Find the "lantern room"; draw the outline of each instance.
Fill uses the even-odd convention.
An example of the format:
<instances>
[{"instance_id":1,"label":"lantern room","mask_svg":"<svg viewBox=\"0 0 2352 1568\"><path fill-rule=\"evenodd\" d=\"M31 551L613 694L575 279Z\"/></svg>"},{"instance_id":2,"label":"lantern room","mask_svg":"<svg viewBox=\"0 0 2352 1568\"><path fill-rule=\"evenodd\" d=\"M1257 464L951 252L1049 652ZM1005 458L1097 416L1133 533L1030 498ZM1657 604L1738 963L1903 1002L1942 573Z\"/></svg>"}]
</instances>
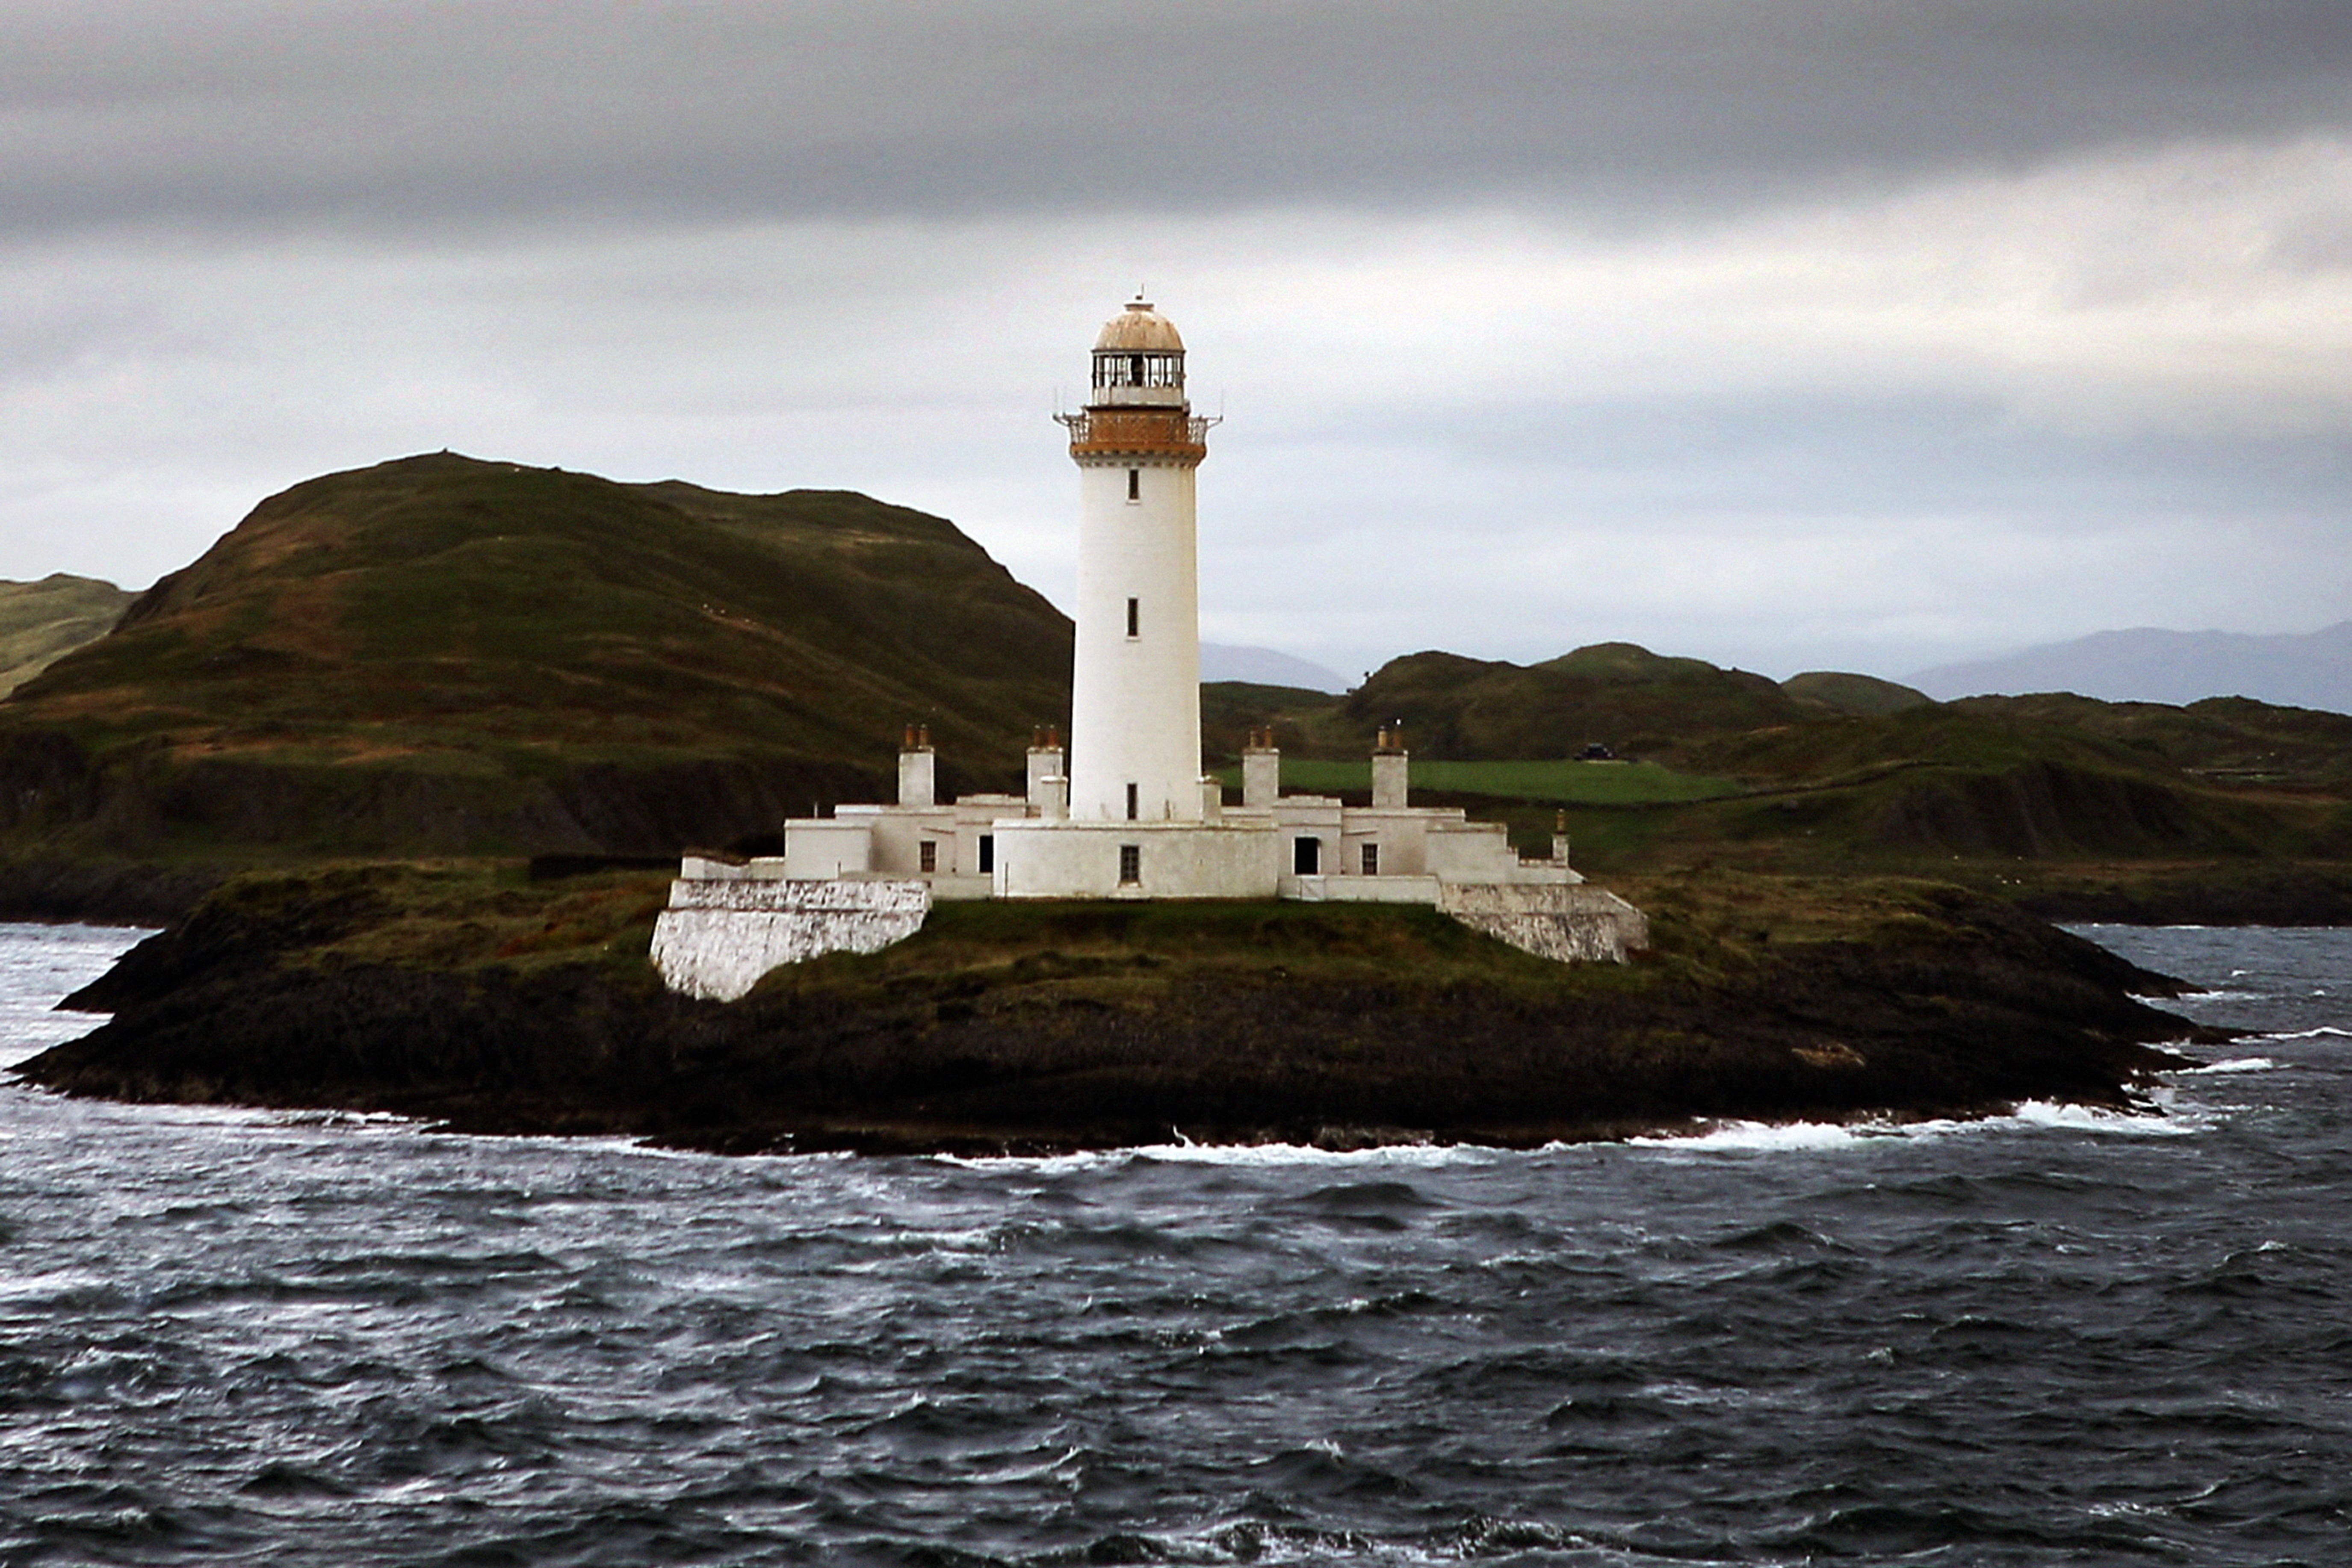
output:
<instances>
[{"instance_id":1,"label":"lantern room","mask_svg":"<svg viewBox=\"0 0 2352 1568\"><path fill-rule=\"evenodd\" d=\"M1150 405L1181 406L1184 403L1184 348L1175 327L1146 300L1138 298L1104 326L1094 347L1089 406Z\"/></svg>"}]
</instances>

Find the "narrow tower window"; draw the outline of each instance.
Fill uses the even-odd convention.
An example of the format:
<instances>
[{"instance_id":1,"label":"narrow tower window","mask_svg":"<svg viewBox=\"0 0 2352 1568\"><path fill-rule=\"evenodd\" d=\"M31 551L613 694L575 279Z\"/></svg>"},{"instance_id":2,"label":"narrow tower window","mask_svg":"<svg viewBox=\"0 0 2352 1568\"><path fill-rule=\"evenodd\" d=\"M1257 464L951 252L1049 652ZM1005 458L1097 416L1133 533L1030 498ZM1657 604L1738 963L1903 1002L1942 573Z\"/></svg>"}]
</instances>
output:
<instances>
[{"instance_id":1,"label":"narrow tower window","mask_svg":"<svg viewBox=\"0 0 2352 1568\"><path fill-rule=\"evenodd\" d=\"M1126 620L1126 636L1130 639L1139 637L1139 600L1134 596L1127 599Z\"/></svg>"},{"instance_id":2,"label":"narrow tower window","mask_svg":"<svg viewBox=\"0 0 2352 1568\"><path fill-rule=\"evenodd\" d=\"M927 839L920 842L919 848L919 870L926 874L937 873L938 866L938 846L936 841Z\"/></svg>"},{"instance_id":3,"label":"narrow tower window","mask_svg":"<svg viewBox=\"0 0 2352 1568\"><path fill-rule=\"evenodd\" d=\"M1139 819L1139 785L1135 783L1128 783L1125 787L1126 819L1132 821Z\"/></svg>"},{"instance_id":4,"label":"narrow tower window","mask_svg":"<svg viewBox=\"0 0 2352 1568\"><path fill-rule=\"evenodd\" d=\"M1121 845L1119 848L1119 881L1121 885L1133 886L1140 883L1140 845Z\"/></svg>"},{"instance_id":5,"label":"narrow tower window","mask_svg":"<svg viewBox=\"0 0 2352 1568\"><path fill-rule=\"evenodd\" d=\"M1370 878L1380 875L1380 846L1376 843L1365 843L1361 847L1361 873Z\"/></svg>"},{"instance_id":6,"label":"narrow tower window","mask_svg":"<svg viewBox=\"0 0 2352 1568\"><path fill-rule=\"evenodd\" d=\"M1128 489L1127 499L1131 502L1138 502L1140 499L1139 468L1129 468L1127 473Z\"/></svg>"}]
</instances>

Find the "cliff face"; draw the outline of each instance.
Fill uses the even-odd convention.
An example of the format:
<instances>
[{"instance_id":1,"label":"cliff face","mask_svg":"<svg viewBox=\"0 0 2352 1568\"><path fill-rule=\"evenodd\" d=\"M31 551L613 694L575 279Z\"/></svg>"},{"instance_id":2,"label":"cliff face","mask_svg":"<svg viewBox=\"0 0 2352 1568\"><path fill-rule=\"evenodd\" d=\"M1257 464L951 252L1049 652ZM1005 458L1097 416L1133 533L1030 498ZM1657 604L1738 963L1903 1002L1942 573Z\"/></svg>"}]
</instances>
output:
<instances>
[{"instance_id":1,"label":"cliff face","mask_svg":"<svg viewBox=\"0 0 2352 1568\"><path fill-rule=\"evenodd\" d=\"M235 882L77 1000L117 1013L100 1030L29 1063L26 1077L64 1091L129 1098L394 1110L479 1131L619 1132L708 1149L1061 1149L1166 1140L1359 1142L1411 1136L1517 1144L1680 1125L1694 1118L1973 1113L2031 1097L2118 1104L2133 1074L2165 1059L2138 1043L2186 1035L2189 1026L2133 999L2168 984L1996 902L1923 883L1864 884L1826 903L1822 890L1732 879L1648 887L1659 956L1632 968L1546 964L1423 910L1285 905L942 905L919 937L871 957L835 956L780 972L740 1004L692 1004L661 991L642 957L663 879L608 874L541 886L458 868L357 868Z\"/></svg>"}]
</instances>

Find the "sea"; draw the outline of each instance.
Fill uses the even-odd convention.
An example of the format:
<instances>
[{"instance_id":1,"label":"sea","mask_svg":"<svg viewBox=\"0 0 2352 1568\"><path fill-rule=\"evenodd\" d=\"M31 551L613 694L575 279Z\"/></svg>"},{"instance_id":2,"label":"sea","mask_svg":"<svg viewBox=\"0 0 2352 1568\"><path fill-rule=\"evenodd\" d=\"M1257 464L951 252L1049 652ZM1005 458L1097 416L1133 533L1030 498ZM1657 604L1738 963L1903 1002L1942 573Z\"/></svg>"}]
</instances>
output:
<instances>
[{"instance_id":1,"label":"sea","mask_svg":"<svg viewBox=\"0 0 2352 1568\"><path fill-rule=\"evenodd\" d=\"M1700 1136L1506 1152L1421 1147L1358 1153L1176 1145L1052 1159L705 1158L606 1141L464 1137L392 1119L68 1101L18 1086L0 1090L0 1563L634 1564L2338 1564L2352 1561L2352 930L2091 929L2087 935L2199 989L2170 1006L2244 1035L2165 1078L2130 1114L2042 1105L1965 1124L1719 1127ZM0 927L0 1040L15 1060L96 1022L48 1009L139 934L71 925Z\"/></svg>"}]
</instances>

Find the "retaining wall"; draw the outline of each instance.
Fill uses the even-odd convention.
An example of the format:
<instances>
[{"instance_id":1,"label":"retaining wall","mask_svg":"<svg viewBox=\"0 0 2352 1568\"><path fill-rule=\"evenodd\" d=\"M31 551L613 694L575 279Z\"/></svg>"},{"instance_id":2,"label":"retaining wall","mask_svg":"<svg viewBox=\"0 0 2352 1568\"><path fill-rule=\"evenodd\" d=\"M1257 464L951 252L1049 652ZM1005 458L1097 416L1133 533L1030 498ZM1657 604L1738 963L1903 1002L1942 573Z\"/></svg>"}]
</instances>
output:
<instances>
[{"instance_id":1,"label":"retaining wall","mask_svg":"<svg viewBox=\"0 0 2352 1568\"><path fill-rule=\"evenodd\" d=\"M930 889L920 880L678 879L672 884L670 905L656 920L650 957L670 990L704 1000L730 1001L744 995L772 969L834 952L872 952L908 938L922 926L931 905Z\"/></svg>"},{"instance_id":2,"label":"retaining wall","mask_svg":"<svg viewBox=\"0 0 2352 1568\"><path fill-rule=\"evenodd\" d=\"M1625 962L1628 952L1648 946L1647 917L1624 900L1591 885L1561 884L1444 883L1439 889L1437 908L1465 924L1538 956L1560 962Z\"/></svg>"}]
</instances>

